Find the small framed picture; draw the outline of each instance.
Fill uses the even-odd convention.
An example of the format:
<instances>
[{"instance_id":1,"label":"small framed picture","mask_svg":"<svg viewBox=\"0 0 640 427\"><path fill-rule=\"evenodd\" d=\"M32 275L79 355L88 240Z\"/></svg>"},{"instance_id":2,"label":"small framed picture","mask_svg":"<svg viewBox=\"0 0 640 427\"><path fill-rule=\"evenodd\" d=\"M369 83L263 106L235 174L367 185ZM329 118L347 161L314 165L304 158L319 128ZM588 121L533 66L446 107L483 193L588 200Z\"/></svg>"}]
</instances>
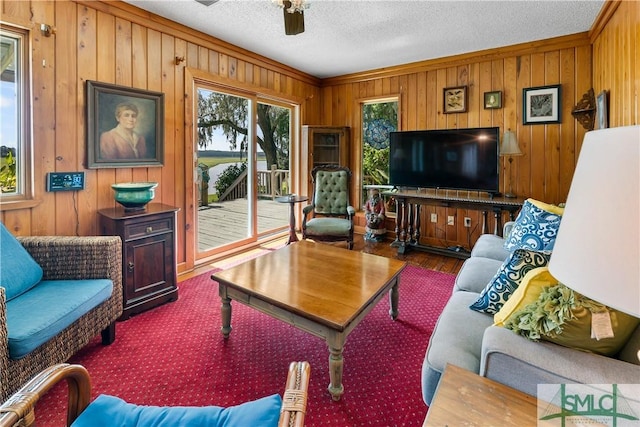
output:
<instances>
[{"instance_id":1,"label":"small framed picture","mask_svg":"<svg viewBox=\"0 0 640 427\"><path fill-rule=\"evenodd\" d=\"M106 168L121 168L162 166L164 161L164 94L145 90L92 81L87 81L86 87L87 113L87 169Z\"/></svg>"},{"instance_id":2,"label":"small framed picture","mask_svg":"<svg viewBox=\"0 0 640 427\"><path fill-rule=\"evenodd\" d=\"M484 109L497 109L502 108L502 91L494 91L490 92L484 92Z\"/></svg>"},{"instance_id":3,"label":"small framed picture","mask_svg":"<svg viewBox=\"0 0 640 427\"><path fill-rule=\"evenodd\" d=\"M597 129L604 129L608 127L608 91L603 91L598 94L596 99L597 123Z\"/></svg>"},{"instance_id":4,"label":"small framed picture","mask_svg":"<svg viewBox=\"0 0 640 427\"><path fill-rule=\"evenodd\" d=\"M444 113L459 113L467 111L467 86L461 86L457 87L443 88L444 96Z\"/></svg>"},{"instance_id":5,"label":"small framed picture","mask_svg":"<svg viewBox=\"0 0 640 427\"><path fill-rule=\"evenodd\" d=\"M523 124L552 124L561 122L561 85L550 85L523 89Z\"/></svg>"}]
</instances>

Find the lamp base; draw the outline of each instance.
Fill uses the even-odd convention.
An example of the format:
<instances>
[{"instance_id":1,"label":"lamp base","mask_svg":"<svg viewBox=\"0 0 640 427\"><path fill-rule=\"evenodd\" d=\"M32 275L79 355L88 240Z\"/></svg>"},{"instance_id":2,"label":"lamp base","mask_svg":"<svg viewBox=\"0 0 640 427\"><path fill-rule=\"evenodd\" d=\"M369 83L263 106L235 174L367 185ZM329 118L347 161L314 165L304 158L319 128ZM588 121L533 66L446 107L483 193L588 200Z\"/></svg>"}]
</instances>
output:
<instances>
[{"instance_id":1,"label":"lamp base","mask_svg":"<svg viewBox=\"0 0 640 427\"><path fill-rule=\"evenodd\" d=\"M517 198L517 195L513 193L509 192L506 192L504 195L504 197L509 198Z\"/></svg>"}]
</instances>

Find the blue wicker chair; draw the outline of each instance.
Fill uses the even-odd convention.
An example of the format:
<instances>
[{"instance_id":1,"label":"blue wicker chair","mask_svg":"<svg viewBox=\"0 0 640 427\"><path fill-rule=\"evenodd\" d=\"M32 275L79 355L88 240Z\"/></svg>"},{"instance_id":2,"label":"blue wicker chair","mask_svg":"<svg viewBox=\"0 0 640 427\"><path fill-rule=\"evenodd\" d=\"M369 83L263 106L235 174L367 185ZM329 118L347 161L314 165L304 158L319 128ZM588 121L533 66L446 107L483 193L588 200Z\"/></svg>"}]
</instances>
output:
<instances>
[{"instance_id":1,"label":"blue wicker chair","mask_svg":"<svg viewBox=\"0 0 640 427\"><path fill-rule=\"evenodd\" d=\"M31 426L36 422L34 409L38 400L60 381L66 380L68 387L67 426L80 427L97 427L117 425L128 426L151 425L157 427L172 427L180 425L200 426L231 425L243 426L247 425L274 426L303 427L307 402L310 367L308 362L291 362L289 369L283 398L277 394L229 408L184 406L166 407L134 405L112 396L100 395L91 403L91 380L88 372L82 365L59 364L49 367L35 376L0 406L0 427Z\"/></svg>"}]
</instances>

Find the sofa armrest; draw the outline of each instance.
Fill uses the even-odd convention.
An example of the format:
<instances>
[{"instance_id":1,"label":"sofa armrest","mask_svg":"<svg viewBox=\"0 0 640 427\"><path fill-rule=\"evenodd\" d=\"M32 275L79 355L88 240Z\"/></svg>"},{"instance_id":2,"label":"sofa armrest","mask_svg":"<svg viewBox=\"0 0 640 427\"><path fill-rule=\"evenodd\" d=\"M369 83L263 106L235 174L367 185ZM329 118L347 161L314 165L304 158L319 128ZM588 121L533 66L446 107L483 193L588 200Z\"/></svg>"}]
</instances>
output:
<instances>
[{"instance_id":1,"label":"sofa armrest","mask_svg":"<svg viewBox=\"0 0 640 427\"><path fill-rule=\"evenodd\" d=\"M9 357L8 340L7 318L6 307L6 301L5 288L0 287L0 375L5 375L6 372L8 372L8 361Z\"/></svg>"},{"instance_id":2,"label":"sofa armrest","mask_svg":"<svg viewBox=\"0 0 640 427\"><path fill-rule=\"evenodd\" d=\"M560 384L564 383L603 384L636 382L640 381L640 366L613 358L577 350L544 341L535 342L522 337L507 329L496 326L491 326L484 331L480 367L480 375L484 376L529 394L535 397L538 384Z\"/></svg>"},{"instance_id":3,"label":"sofa armrest","mask_svg":"<svg viewBox=\"0 0 640 427\"><path fill-rule=\"evenodd\" d=\"M86 236L82 237L66 236L32 236L30 237L17 237L19 241L43 269L43 280L71 280L108 278L115 282L121 283L122 277L121 254L122 250L120 236Z\"/></svg>"}]
</instances>

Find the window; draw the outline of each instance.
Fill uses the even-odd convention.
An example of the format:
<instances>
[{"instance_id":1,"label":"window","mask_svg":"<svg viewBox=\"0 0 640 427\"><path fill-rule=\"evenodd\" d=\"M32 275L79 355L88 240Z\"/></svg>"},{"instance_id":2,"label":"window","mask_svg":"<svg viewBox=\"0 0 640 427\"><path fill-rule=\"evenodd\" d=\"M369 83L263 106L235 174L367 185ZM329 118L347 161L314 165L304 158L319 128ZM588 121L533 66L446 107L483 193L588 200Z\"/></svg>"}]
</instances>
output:
<instances>
[{"instance_id":1,"label":"window","mask_svg":"<svg viewBox=\"0 0 640 427\"><path fill-rule=\"evenodd\" d=\"M363 152L362 165L362 185L363 191L362 200L366 200L367 186L373 185L383 187L389 185L389 133L397 130L398 118L398 101L396 97L392 99L380 99L364 102L361 105Z\"/></svg>"},{"instance_id":2,"label":"window","mask_svg":"<svg viewBox=\"0 0 640 427\"><path fill-rule=\"evenodd\" d=\"M0 34L1 58L0 91L0 197L3 203L28 199L32 197L30 169L31 159L30 113L28 100L30 96L29 89L29 39L27 30L12 27L3 24Z\"/></svg>"}]
</instances>

